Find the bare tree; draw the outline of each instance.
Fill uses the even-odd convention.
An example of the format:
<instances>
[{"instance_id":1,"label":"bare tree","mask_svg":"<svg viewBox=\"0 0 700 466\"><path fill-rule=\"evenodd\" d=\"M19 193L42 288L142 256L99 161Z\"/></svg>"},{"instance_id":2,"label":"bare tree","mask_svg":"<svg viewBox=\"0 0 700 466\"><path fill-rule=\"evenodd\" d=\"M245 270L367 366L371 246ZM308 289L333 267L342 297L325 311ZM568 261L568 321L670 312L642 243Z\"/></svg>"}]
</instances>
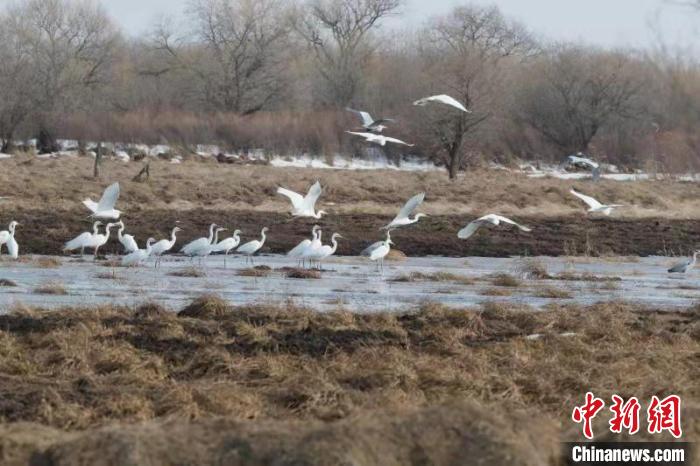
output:
<instances>
[{"instance_id":1,"label":"bare tree","mask_svg":"<svg viewBox=\"0 0 700 466\"><path fill-rule=\"evenodd\" d=\"M30 103L39 115L39 125L51 142L48 120L53 113L70 111L93 103L91 93L107 82L107 72L119 34L99 4L89 0L29 0L11 7L7 13L9 28L31 57L31 80L26 84L32 88Z\"/></svg>"},{"instance_id":2,"label":"bare tree","mask_svg":"<svg viewBox=\"0 0 700 466\"><path fill-rule=\"evenodd\" d=\"M426 74L426 81L433 84L424 91L431 93L446 93L459 100L473 112L467 113L437 108L422 116L428 119L428 124L422 123L424 138L431 150L446 165L451 179L455 178L465 161L468 153L464 147L466 138L495 114L494 106L499 97L499 90L503 79L505 62L525 59L537 52L536 43L525 28L518 23L507 20L496 7L465 6L456 8L448 15L435 19L425 34L421 48Z\"/></svg>"},{"instance_id":3,"label":"bare tree","mask_svg":"<svg viewBox=\"0 0 700 466\"><path fill-rule=\"evenodd\" d=\"M318 70L322 77L327 90L326 101L341 106L348 104L354 97L362 80L362 74L367 61L377 47L370 37L371 31L376 27L379 21L395 12L403 0L313 0L295 16L296 29L311 47L318 62Z\"/></svg>"},{"instance_id":4,"label":"bare tree","mask_svg":"<svg viewBox=\"0 0 700 466\"><path fill-rule=\"evenodd\" d=\"M591 142L601 129L616 119L626 119L639 118L643 111L636 99L643 87L643 82L633 61L621 53L590 50L571 46L565 46L558 49L532 68L531 77L521 91L518 116L550 142L567 153L587 151Z\"/></svg>"},{"instance_id":5,"label":"bare tree","mask_svg":"<svg viewBox=\"0 0 700 466\"><path fill-rule=\"evenodd\" d=\"M16 131L18 127L27 117L31 111L31 99L33 90L30 85L32 78L31 53L18 35L11 28L12 24L8 17L4 16L0 19L0 139L1 145L0 152L11 152Z\"/></svg>"},{"instance_id":6,"label":"bare tree","mask_svg":"<svg viewBox=\"0 0 700 466\"><path fill-rule=\"evenodd\" d=\"M287 65L287 43L290 27L286 17L287 9L286 2L279 0L193 0L188 11L196 23L192 38L177 38L166 28L161 28L157 38L157 47L171 58L170 66L160 71L168 72L178 68L187 70L197 81L197 88L208 108L245 114L254 113L270 105L283 92L285 81L285 69Z\"/></svg>"}]
</instances>

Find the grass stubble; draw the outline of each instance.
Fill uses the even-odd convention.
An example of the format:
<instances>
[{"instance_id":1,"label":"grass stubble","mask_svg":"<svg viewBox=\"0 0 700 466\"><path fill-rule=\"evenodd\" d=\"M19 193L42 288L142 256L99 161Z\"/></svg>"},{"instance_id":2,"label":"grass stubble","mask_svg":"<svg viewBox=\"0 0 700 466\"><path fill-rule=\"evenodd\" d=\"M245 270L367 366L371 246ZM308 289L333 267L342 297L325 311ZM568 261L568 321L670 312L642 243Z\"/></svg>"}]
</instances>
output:
<instances>
[{"instance_id":1,"label":"grass stubble","mask_svg":"<svg viewBox=\"0 0 700 466\"><path fill-rule=\"evenodd\" d=\"M62 465L90 457L93 464L117 464L126 450L135 454L139 464L177 464L192 455L174 439L188 437L188 448L201 455L199 464L212 464L232 448L251 461L227 464L264 464L265 455L286 453L297 460L313 458L312 464L334 464L341 454L358 464L399 464L414 459L420 445L432 464L459 464L457 452L468 451L491 464L557 464L559 439L580 435L569 419L570 412L588 390L605 399L616 393L647 400L653 394L676 393L684 399L686 440L697 439L699 403L700 307L678 312L658 312L621 303L608 303L585 307L551 304L542 311L493 303L470 309L455 310L429 303L406 313L357 314L344 311L321 313L291 305L234 307L215 296L200 297L177 314L152 303L135 308L109 307L47 311L20 308L0 317L0 439L3 464L24 464L31 454ZM162 455L156 463L146 462L156 452ZM598 432L607 430L601 418ZM276 442L261 441L274 435Z\"/></svg>"}]
</instances>

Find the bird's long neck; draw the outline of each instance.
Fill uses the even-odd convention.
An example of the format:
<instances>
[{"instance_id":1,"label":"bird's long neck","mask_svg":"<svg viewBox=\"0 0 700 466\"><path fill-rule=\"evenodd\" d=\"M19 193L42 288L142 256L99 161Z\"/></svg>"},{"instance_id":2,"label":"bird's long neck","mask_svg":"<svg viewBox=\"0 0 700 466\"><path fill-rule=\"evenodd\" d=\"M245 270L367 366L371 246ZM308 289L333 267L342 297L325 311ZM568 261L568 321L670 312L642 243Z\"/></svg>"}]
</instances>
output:
<instances>
[{"instance_id":1,"label":"bird's long neck","mask_svg":"<svg viewBox=\"0 0 700 466\"><path fill-rule=\"evenodd\" d=\"M210 241L210 244L214 244L218 243L218 236L219 232L220 231L216 230L214 236L213 242Z\"/></svg>"},{"instance_id":2,"label":"bird's long neck","mask_svg":"<svg viewBox=\"0 0 700 466\"><path fill-rule=\"evenodd\" d=\"M125 228L125 226L124 225L120 225L120 227L117 232L119 240L122 240L123 238L123 232Z\"/></svg>"},{"instance_id":3,"label":"bird's long neck","mask_svg":"<svg viewBox=\"0 0 700 466\"><path fill-rule=\"evenodd\" d=\"M175 229L173 229L171 233L171 243L175 244L174 243L176 242L176 236L177 230Z\"/></svg>"},{"instance_id":4,"label":"bird's long neck","mask_svg":"<svg viewBox=\"0 0 700 466\"><path fill-rule=\"evenodd\" d=\"M232 236L236 242L240 242L240 236L238 232L234 232L234 234Z\"/></svg>"},{"instance_id":5,"label":"bird's long neck","mask_svg":"<svg viewBox=\"0 0 700 466\"><path fill-rule=\"evenodd\" d=\"M214 238L214 233L215 225L211 225L210 227L209 242L211 244Z\"/></svg>"},{"instance_id":6,"label":"bird's long neck","mask_svg":"<svg viewBox=\"0 0 700 466\"><path fill-rule=\"evenodd\" d=\"M96 222L93 226L93 235L97 235L98 233L99 224L97 223Z\"/></svg>"},{"instance_id":7,"label":"bird's long neck","mask_svg":"<svg viewBox=\"0 0 700 466\"><path fill-rule=\"evenodd\" d=\"M17 225L13 224L9 227L9 230L10 236L14 238L16 226Z\"/></svg>"},{"instance_id":8,"label":"bird's long neck","mask_svg":"<svg viewBox=\"0 0 700 466\"><path fill-rule=\"evenodd\" d=\"M338 244L337 240L335 236L333 236L332 239L332 244L331 255L335 254L335 253L337 250Z\"/></svg>"},{"instance_id":9,"label":"bird's long neck","mask_svg":"<svg viewBox=\"0 0 700 466\"><path fill-rule=\"evenodd\" d=\"M264 243L265 243L266 239L266 234L265 230L262 230L261 233L261 248Z\"/></svg>"},{"instance_id":10,"label":"bird's long neck","mask_svg":"<svg viewBox=\"0 0 700 466\"><path fill-rule=\"evenodd\" d=\"M146 244L146 251L149 255L151 253L152 249L152 245L153 241L150 239L149 239Z\"/></svg>"}]
</instances>

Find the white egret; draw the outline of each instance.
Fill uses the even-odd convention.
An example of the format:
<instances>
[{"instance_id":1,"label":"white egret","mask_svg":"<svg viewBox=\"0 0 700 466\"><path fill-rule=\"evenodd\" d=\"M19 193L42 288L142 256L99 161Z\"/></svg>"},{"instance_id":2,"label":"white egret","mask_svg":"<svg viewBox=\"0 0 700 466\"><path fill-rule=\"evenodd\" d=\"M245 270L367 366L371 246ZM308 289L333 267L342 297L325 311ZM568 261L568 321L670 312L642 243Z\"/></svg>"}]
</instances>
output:
<instances>
[{"instance_id":1,"label":"white egret","mask_svg":"<svg viewBox=\"0 0 700 466\"><path fill-rule=\"evenodd\" d=\"M177 226L172 229L170 240L164 239L157 242L151 247L150 255L152 255L156 258L154 267L158 267L160 263L161 256L165 253L171 250L174 246L176 242L176 235L181 229Z\"/></svg>"},{"instance_id":2,"label":"white egret","mask_svg":"<svg viewBox=\"0 0 700 466\"><path fill-rule=\"evenodd\" d=\"M390 245L394 244L390 237L391 230L388 230L386 240L377 242L371 245L361 252L361 256L368 257L372 261L377 261L377 268L381 267L382 272L384 259L390 251Z\"/></svg>"},{"instance_id":3,"label":"white egret","mask_svg":"<svg viewBox=\"0 0 700 466\"><path fill-rule=\"evenodd\" d=\"M313 267L313 260L317 258L318 252L323 245L322 242L322 231L320 228L316 230L316 234L314 238L311 242L309 246L302 252L301 256L302 262L309 260L309 267Z\"/></svg>"},{"instance_id":4,"label":"white egret","mask_svg":"<svg viewBox=\"0 0 700 466\"><path fill-rule=\"evenodd\" d=\"M269 228L265 227L261 230L261 240L253 240L246 243L239 247L238 246L237 252L246 255L246 264L249 260L254 266L253 255L260 250L263 246L266 240L266 234Z\"/></svg>"},{"instance_id":5,"label":"white egret","mask_svg":"<svg viewBox=\"0 0 700 466\"><path fill-rule=\"evenodd\" d=\"M593 198L589 196L582 194L578 192L571 188L570 193L577 197L586 203L589 207L588 212L591 213L602 213L608 217L614 208L623 207L623 205L614 204L608 205L601 204L600 202Z\"/></svg>"},{"instance_id":6,"label":"white egret","mask_svg":"<svg viewBox=\"0 0 700 466\"><path fill-rule=\"evenodd\" d=\"M202 264L202 260L207 256L211 254L213 245L215 245L218 241L218 236L219 232L227 230L225 228L217 226L213 232L213 236L209 242L208 238L203 238L208 241L206 242L199 240L193 246L189 248L186 254L192 257L200 257L200 264Z\"/></svg>"},{"instance_id":7,"label":"white egret","mask_svg":"<svg viewBox=\"0 0 700 466\"><path fill-rule=\"evenodd\" d=\"M73 250L80 249L81 251L81 256L84 255L84 248L94 248L94 239L98 234L98 227L102 225L102 221L96 221L93 225L93 232L85 232L81 234L75 238L69 241L65 244L63 248L64 252L75 251Z\"/></svg>"},{"instance_id":8,"label":"white egret","mask_svg":"<svg viewBox=\"0 0 700 466\"><path fill-rule=\"evenodd\" d=\"M459 239L467 239L473 235L481 226L494 227L498 226L502 223L512 225L525 232L533 231L530 228L517 223L503 216L495 214L488 214L473 221L459 231L457 235Z\"/></svg>"},{"instance_id":9,"label":"white egret","mask_svg":"<svg viewBox=\"0 0 700 466\"><path fill-rule=\"evenodd\" d=\"M20 225L17 221L11 221L8 227L8 230L0 232L0 256L2 253L2 246L5 245L7 246L9 256L14 259L18 258L19 251L19 247L15 239L15 235L16 227Z\"/></svg>"},{"instance_id":10,"label":"white egret","mask_svg":"<svg viewBox=\"0 0 700 466\"><path fill-rule=\"evenodd\" d=\"M316 239L316 231L321 228L317 225L313 225L311 239L305 239L287 253L288 257L299 259L297 265L301 262L303 268L304 262L305 258L304 260L303 256L307 248L311 245L312 241Z\"/></svg>"},{"instance_id":11,"label":"white egret","mask_svg":"<svg viewBox=\"0 0 700 466\"><path fill-rule=\"evenodd\" d=\"M377 133L381 133L387 127L382 123L395 122L395 120L387 118L381 118L375 121L368 112L355 110L350 108L346 108L346 110L353 113L359 115L362 121L362 127L368 131Z\"/></svg>"},{"instance_id":12,"label":"white egret","mask_svg":"<svg viewBox=\"0 0 700 466\"><path fill-rule=\"evenodd\" d=\"M306 196L300 194L282 187L278 187L277 193L285 196L290 199L292 206L292 215L296 217L310 217L318 219L327 213L323 210L315 211L315 205L322 192L322 188L320 182L316 181L310 188Z\"/></svg>"},{"instance_id":13,"label":"white egret","mask_svg":"<svg viewBox=\"0 0 700 466\"><path fill-rule=\"evenodd\" d=\"M382 135L376 134L369 132L360 132L346 131L346 133L357 136L365 138L366 142L374 143L384 147L388 143L392 143L412 147L415 145L407 143L406 142L396 138L388 137Z\"/></svg>"},{"instance_id":14,"label":"white egret","mask_svg":"<svg viewBox=\"0 0 700 466\"><path fill-rule=\"evenodd\" d=\"M125 227L124 223L121 221L116 225L119 225L118 234L118 240L122 245L125 253L129 254L138 250L139 248L133 236L128 234L123 234Z\"/></svg>"},{"instance_id":15,"label":"white egret","mask_svg":"<svg viewBox=\"0 0 700 466\"><path fill-rule=\"evenodd\" d=\"M118 181L109 186L104 192L98 204L89 198L84 200L83 203L92 213L91 217L106 219L119 219L122 212L115 209L115 206L120 194L120 189Z\"/></svg>"},{"instance_id":16,"label":"white egret","mask_svg":"<svg viewBox=\"0 0 700 466\"><path fill-rule=\"evenodd\" d=\"M403 226L409 225L417 222L422 217L426 217L427 215L422 213L416 214L412 219L410 216L422 203L425 197L425 193L419 193L408 200L393 220L382 228L388 230Z\"/></svg>"},{"instance_id":17,"label":"white egret","mask_svg":"<svg viewBox=\"0 0 700 466\"><path fill-rule=\"evenodd\" d=\"M224 252L224 262L225 268L227 265L227 257L231 250L235 249L240 243L240 238L241 230L236 229L231 237L222 240L211 246L211 253Z\"/></svg>"},{"instance_id":18,"label":"white egret","mask_svg":"<svg viewBox=\"0 0 700 466\"><path fill-rule=\"evenodd\" d=\"M146 243L146 249L138 249L123 257L121 263L125 266L139 265L145 262L150 256L152 252L152 245L156 240L153 238L149 238Z\"/></svg>"},{"instance_id":19,"label":"white egret","mask_svg":"<svg viewBox=\"0 0 700 466\"><path fill-rule=\"evenodd\" d=\"M695 251L692 257L684 260L676 264L668 270L668 273L685 273L696 265L697 261L697 257L700 251Z\"/></svg>"},{"instance_id":20,"label":"white egret","mask_svg":"<svg viewBox=\"0 0 700 466\"><path fill-rule=\"evenodd\" d=\"M335 254L337 250L338 245L337 238L343 238L340 234L334 233L331 238L332 245L324 245L320 247L316 255L318 262L319 270L323 269L322 268L322 261L327 258Z\"/></svg>"},{"instance_id":21,"label":"white egret","mask_svg":"<svg viewBox=\"0 0 700 466\"><path fill-rule=\"evenodd\" d=\"M94 250L94 257L98 257L98 252L100 247L104 246L109 240L111 231L109 230L118 225L115 223L107 223L104 234L96 233L92 238Z\"/></svg>"},{"instance_id":22,"label":"white egret","mask_svg":"<svg viewBox=\"0 0 700 466\"><path fill-rule=\"evenodd\" d=\"M444 95L437 95L423 98L418 100L413 103L413 105L418 106L425 106L431 102L444 104L459 109L459 110L468 113L472 113L462 103L451 97L443 94Z\"/></svg>"},{"instance_id":23,"label":"white egret","mask_svg":"<svg viewBox=\"0 0 700 466\"><path fill-rule=\"evenodd\" d=\"M214 230L219 226L214 223L209 226L209 236L196 239L181 248L180 252L188 256L192 257L195 255L194 252L202 249L211 245L214 239Z\"/></svg>"}]
</instances>

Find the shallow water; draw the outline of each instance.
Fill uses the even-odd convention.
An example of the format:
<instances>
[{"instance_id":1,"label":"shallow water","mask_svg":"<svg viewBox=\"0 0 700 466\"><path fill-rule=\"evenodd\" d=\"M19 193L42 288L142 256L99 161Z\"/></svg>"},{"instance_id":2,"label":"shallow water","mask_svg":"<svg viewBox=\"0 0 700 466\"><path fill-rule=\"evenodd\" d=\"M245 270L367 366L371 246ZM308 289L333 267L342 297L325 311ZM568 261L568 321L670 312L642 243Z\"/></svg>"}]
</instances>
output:
<instances>
[{"instance_id":1,"label":"shallow water","mask_svg":"<svg viewBox=\"0 0 700 466\"><path fill-rule=\"evenodd\" d=\"M234 304L261 303L277 304L289 301L321 310L343 307L355 311L403 310L424 302L437 302L456 307L468 306L489 301L505 302L541 307L551 303L589 304L602 301L623 300L655 307L685 307L700 301L700 271L692 271L685 275L670 276L665 270L677 259L661 257L633 258L561 258L541 257L533 259L546 267L548 273L554 275L564 272L576 274L593 274L599 277L620 277L620 281L603 282L583 280L523 280L518 287L494 287L490 274L507 273L517 277L522 259L483 258L479 257L459 258L430 257L410 258L401 262L387 262L383 275L363 259L351 257L339 257L326 261L321 279L289 279L279 268L296 265L283 256L256 257L256 265L264 265L274 268L269 276L256 278L237 275L238 270L246 267L243 259L230 257L226 269L222 257L210 257L201 269L206 276L198 278L173 277L170 273L191 266L188 258L166 257L157 271L152 265L135 268L108 267L91 259L59 258L61 266L42 269L36 256L18 262L0 261L0 278L16 282L16 287L0 287L0 313L20 304L50 308L65 306L85 306L110 303L133 305L149 300L156 301L172 309L179 309L194 298L205 293L215 293ZM394 279L412 272L430 273L447 272L473 279L473 283L467 284L451 281L424 281L402 282ZM571 298L546 298L535 296L547 287L567 291ZM64 295L37 294L36 289L50 283L59 285L68 293ZM494 290L510 295L504 296L484 295ZM113 273L116 279L96 277Z\"/></svg>"}]
</instances>

